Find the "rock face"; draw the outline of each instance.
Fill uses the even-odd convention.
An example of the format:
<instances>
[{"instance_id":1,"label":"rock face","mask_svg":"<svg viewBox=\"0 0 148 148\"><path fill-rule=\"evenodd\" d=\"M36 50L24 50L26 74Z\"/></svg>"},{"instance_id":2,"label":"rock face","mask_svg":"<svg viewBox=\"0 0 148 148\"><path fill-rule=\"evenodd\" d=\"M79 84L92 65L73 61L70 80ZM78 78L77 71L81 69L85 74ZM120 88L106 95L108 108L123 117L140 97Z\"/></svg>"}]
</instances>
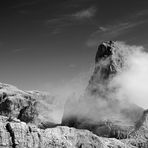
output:
<instances>
[{"instance_id":1,"label":"rock face","mask_svg":"<svg viewBox=\"0 0 148 148\"><path fill-rule=\"evenodd\" d=\"M33 98L26 92L22 92L24 91L19 90L15 87L10 85L4 84L0 84L0 114L3 115L11 117L15 117L18 118L23 121L28 122L34 122L35 119L38 114L36 108L37 101Z\"/></svg>"},{"instance_id":2,"label":"rock face","mask_svg":"<svg viewBox=\"0 0 148 148\"><path fill-rule=\"evenodd\" d=\"M58 108L60 108L54 97L46 93L34 91L23 91L11 85L5 84L0 83L0 115L2 115L13 118L16 118L27 123L33 123L41 127L45 125L48 126L60 123L60 121L56 120L55 116L55 112L58 112Z\"/></svg>"},{"instance_id":3,"label":"rock face","mask_svg":"<svg viewBox=\"0 0 148 148\"><path fill-rule=\"evenodd\" d=\"M44 130L40 129L33 125L29 124L27 126L27 124L16 119L10 121L8 117L0 116L0 147L3 148L89 148L95 148L93 147L100 148L108 148L112 147L117 148L117 147L124 148L129 148L133 147L131 145L127 145L120 141L115 139L110 139L98 137L90 132L85 130L79 130L72 128L65 127L61 127L59 126L55 128L51 128Z\"/></svg>"},{"instance_id":4,"label":"rock face","mask_svg":"<svg viewBox=\"0 0 148 148\"><path fill-rule=\"evenodd\" d=\"M116 48L114 42L110 41L111 42L105 42L100 45L99 44L98 50L96 54L95 61L95 67L94 72L89 82L88 89L87 87L87 92L90 92L93 96L95 93L99 93L100 96L102 94L101 85L105 86L107 82L108 84L109 79L119 71L122 69L123 65L124 62L123 57L120 52L119 53L117 46Z\"/></svg>"},{"instance_id":5,"label":"rock face","mask_svg":"<svg viewBox=\"0 0 148 148\"><path fill-rule=\"evenodd\" d=\"M106 42L104 42L99 45L98 50L96 54L95 61L95 68L93 73L90 79L89 84L87 88L87 92L91 93L92 95L99 94L99 96L104 94L108 89L107 85L114 76L119 73L127 66L127 62L126 58L127 58L131 51L126 49L124 49L121 47L121 43L110 41ZM102 86L103 88L105 90L102 90Z\"/></svg>"},{"instance_id":6,"label":"rock face","mask_svg":"<svg viewBox=\"0 0 148 148\"><path fill-rule=\"evenodd\" d=\"M65 106L65 110L62 122L64 126L65 125L73 127L80 128L88 129L99 136L114 137L119 139L123 139L127 137L129 130L134 128L135 123L141 116L143 112L143 109L134 104L124 100L119 100L117 97L116 99L114 93L117 89L114 87L110 87L110 83L115 76L123 71L128 66L127 59L128 55L130 55L132 51L128 49L123 48L122 43L110 41L107 42L104 42L99 45L98 50L96 54L95 61L95 66L94 71L89 81L89 83L84 94L77 103L72 105L68 101ZM74 106L72 110L67 109L67 106ZM78 111L84 110L84 114L82 116ZM68 114L72 111L72 116ZM94 118L89 118L91 116Z\"/></svg>"},{"instance_id":7,"label":"rock face","mask_svg":"<svg viewBox=\"0 0 148 148\"><path fill-rule=\"evenodd\" d=\"M148 146L148 110L145 110L143 113L143 114L140 119L136 122L134 129L132 130L131 131L129 135L129 138L131 139L124 140L131 144L141 148L147 148Z\"/></svg>"}]
</instances>

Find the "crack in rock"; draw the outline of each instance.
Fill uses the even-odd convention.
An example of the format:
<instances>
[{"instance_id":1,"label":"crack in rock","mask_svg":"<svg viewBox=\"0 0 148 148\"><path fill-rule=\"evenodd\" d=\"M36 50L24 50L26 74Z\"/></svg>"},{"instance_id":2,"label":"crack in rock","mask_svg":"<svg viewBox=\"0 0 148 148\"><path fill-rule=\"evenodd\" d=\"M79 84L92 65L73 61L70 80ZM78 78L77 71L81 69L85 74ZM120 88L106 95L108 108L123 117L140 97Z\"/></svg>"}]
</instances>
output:
<instances>
[{"instance_id":1,"label":"crack in rock","mask_svg":"<svg viewBox=\"0 0 148 148\"><path fill-rule=\"evenodd\" d=\"M11 127L10 123L7 123L6 126L6 128L10 135L12 140L12 148L16 148L15 137L15 135L13 129Z\"/></svg>"}]
</instances>

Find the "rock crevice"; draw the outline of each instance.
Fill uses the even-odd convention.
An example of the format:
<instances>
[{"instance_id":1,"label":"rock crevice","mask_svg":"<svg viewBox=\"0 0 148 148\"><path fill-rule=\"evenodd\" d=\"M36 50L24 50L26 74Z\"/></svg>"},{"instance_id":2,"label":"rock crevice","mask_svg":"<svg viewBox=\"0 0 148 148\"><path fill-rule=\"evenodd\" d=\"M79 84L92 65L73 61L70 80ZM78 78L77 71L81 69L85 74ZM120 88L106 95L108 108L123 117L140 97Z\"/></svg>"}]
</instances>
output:
<instances>
[{"instance_id":1,"label":"rock crevice","mask_svg":"<svg viewBox=\"0 0 148 148\"><path fill-rule=\"evenodd\" d=\"M11 138L12 144L12 148L16 148L15 137L15 135L13 129L11 127L10 123L7 123L6 125L6 129L9 133Z\"/></svg>"}]
</instances>

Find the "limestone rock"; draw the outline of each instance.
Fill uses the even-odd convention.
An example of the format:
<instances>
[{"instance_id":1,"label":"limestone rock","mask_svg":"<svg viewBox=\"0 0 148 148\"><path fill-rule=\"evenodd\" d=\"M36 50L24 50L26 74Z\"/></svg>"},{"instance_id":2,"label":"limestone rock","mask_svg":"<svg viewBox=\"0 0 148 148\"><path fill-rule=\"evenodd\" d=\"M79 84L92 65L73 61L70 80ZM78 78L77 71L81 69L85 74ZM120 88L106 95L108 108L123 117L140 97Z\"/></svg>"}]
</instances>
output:
<instances>
[{"instance_id":1,"label":"limestone rock","mask_svg":"<svg viewBox=\"0 0 148 148\"><path fill-rule=\"evenodd\" d=\"M43 124L47 124L46 126L54 125L60 123L60 116L59 119L56 119L55 112L57 112L60 107L57 105L58 103L55 97L47 93L35 91L23 91L11 85L0 83L0 115L2 115L13 118L18 118L18 119L27 123L33 123L40 126L40 127L45 125Z\"/></svg>"},{"instance_id":2,"label":"limestone rock","mask_svg":"<svg viewBox=\"0 0 148 148\"><path fill-rule=\"evenodd\" d=\"M39 129L36 126L29 124L28 125L24 122L9 121L7 117L0 116L0 147L3 148L89 148L95 148L93 147L100 148L111 148L109 147L118 148L132 148L132 146L131 145L127 145L120 141L116 139L112 138L110 139L99 137L90 132L86 130L80 130L72 128L59 126L54 128L49 128L45 130Z\"/></svg>"},{"instance_id":3,"label":"limestone rock","mask_svg":"<svg viewBox=\"0 0 148 148\"><path fill-rule=\"evenodd\" d=\"M139 148L147 148L148 146L148 110L145 110L143 113L143 114L136 123L134 128L129 132L129 137L130 139L123 140L129 143L138 147Z\"/></svg>"}]
</instances>

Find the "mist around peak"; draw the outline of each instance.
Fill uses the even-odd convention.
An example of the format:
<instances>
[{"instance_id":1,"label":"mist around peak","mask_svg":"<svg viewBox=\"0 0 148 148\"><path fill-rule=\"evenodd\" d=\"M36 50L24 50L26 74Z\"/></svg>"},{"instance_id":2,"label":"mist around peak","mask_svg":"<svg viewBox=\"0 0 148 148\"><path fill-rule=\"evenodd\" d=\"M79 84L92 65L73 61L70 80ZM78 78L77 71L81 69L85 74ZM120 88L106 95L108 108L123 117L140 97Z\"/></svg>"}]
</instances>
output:
<instances>
[{"instance_id":1,"label":"mist around peak","mask_svg":"<svg viewBox=\"0 0 148 148\"><path fill-rule=\"evenodd\" d=\"M95 67L90 79L88 85L82 94L78 97L75 95L71 95L65 104L65 108L63 118L63 123L72 126L79 128L85 128L90 129L86 126L91 125L98 125L98 123L103 122L110 121L116 124L125 126L125 125L129 126L133 126L137 120L142 116L143 110L147 108L148 104L147 98L148 98L147 88L148 80L147 73L148 75L148 54L145 49L141 46L134 46L128 45L123 42L103 42L98 48L97 52L102 48L101 53L104 49L104 55L98 56L98 60L95 60ZM106 52L105 50L110 50L110 52Z\"/></svg>"}]
</instances>

